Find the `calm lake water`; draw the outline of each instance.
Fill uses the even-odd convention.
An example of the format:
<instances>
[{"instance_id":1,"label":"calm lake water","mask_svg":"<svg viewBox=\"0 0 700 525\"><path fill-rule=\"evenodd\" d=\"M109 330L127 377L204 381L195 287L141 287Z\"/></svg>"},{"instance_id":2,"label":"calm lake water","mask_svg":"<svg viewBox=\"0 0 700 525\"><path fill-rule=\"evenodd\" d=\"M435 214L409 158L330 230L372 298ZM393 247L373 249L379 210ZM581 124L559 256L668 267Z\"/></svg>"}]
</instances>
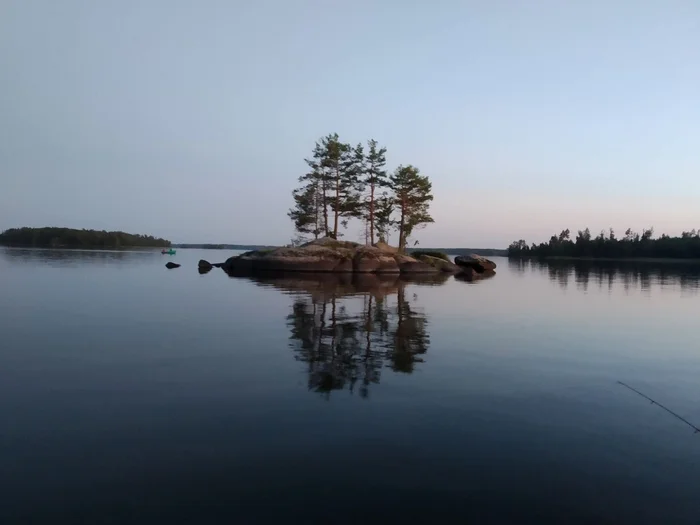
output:
<instances>
[{"instance_id":1,"label":"calm lake water","mask_svg":"<svg viewBox=\"0 0 700 525\"><path fill-rule=\"evenodd\" d=\"M394 279L322 277L246 279L230 278L219 269L200 276L196 260L222 261L232 252L183 250L171 257L155 252L106 252L0 249L0 524L191 523L195 524L344 523L651 523L700 524L700 433L616 382L624 381L700 427L700 269L696 266L525 264L499 259L496 277L475 284L449 279L404 283ZM182 269L165 270L169 259L183 264Z\"/></svg>"}]
</instances>

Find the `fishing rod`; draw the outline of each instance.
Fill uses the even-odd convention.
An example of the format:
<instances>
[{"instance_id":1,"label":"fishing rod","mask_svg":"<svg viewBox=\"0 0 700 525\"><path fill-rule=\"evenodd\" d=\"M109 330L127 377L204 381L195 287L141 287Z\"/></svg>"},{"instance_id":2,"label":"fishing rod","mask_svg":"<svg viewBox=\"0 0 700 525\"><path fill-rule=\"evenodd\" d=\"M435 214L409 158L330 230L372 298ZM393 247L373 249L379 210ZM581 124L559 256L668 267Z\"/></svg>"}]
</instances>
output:
<instances>
[{"instance_id":1,"label":"fishing rod","mask_svg":"<svg viewBox=\"0 0 700 525\"><path fill-rule=\"evenodd\" d=\"M700 428L699 428L681 416L671 410L665 406L661 404L632 387L618 380L617 383L625 387L643 397L648 400L653 404L658 406L672 415L689 426L694 429L694 433L700 432Z\"/></svg>"}]
</instances>

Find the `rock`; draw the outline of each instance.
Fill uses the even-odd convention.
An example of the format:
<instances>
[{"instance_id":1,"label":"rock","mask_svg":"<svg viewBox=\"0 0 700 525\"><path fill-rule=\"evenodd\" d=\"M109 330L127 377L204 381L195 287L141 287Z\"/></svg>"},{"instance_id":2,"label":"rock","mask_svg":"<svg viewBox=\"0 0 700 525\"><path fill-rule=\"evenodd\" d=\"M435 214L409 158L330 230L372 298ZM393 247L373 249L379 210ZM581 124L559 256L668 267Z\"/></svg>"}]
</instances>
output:
<instances>
[{"instance_id":1,"label":"rock","mask_svg":"<svg viewBox=\"0 0 700 525\"><path fill-rule=\"evenodd\" d=\"M394 257L376 247L362 246L356 249L353 258L353 271L365 273L369 272L378 273L399 273L399 267Z\"/></svg>"},{"instance_id":2,"label":"rock","mask_svg":"<svg viewBox=\"0 0 700 525\"><path fill-rule=\"evenodd\" d=\"M395 247L393 247L388 244L384 242L381 241L376 243L373 246L382 252L390 254L394 254L399 253L399 249Z\"/></svg>"},{"instance_id":3,"label":"rock","mask_svg":"<svg viewBox=\"0 0 700 525\"><path fill-rule=\"evenodd\" d=\"M203 275L208 273L213 269L211 268L203 267L199 267L198 269L198 273L201 275Z\"/></svg>"},{"instance_id":4,"label":"rock","mask_svg":"<svg viewBox=\"0 0 700 525\"><path fill-rule=\"evenodd\" d=\"M221 267L230 275L241 275L262 272L308 272L365 273L436 273L447 271L451 263L437 263L431 264L403 254L396 253L396 249L382 243L377 246L367 246L352 242L325 238L310 242L298 247L287 247L247 252L239 256L228 259Z\"/></svg>"},{"instance_id":5,"label":"rock","mask_svg":"<svg viewBox=\"0 0 700 525\"><path fill-rule=\"evenodd\" d=\"M455 264L463 268L472 268L480 273L487 271L492 271L496 269L496 263L478 255L472 254L467 256L457 256L455 259Z\"/></svg>"},{"instance_id":6,"label":"rock","mask_svg":"<svg viewBox=\"0 0 700 525\"><path fill-rule=\"evenodd\" d=\"M205 260L199 260L198 264L198 268L202 269L206 269L211 270L213 267L213 265L207 261Z\"/></svg>"},{"instance_id":7,"label":"rock","mask_svg":"<svg viewBox=\"0 0 700 525\"><path fill-rule=\"evenodd\" d=\"M165 265L167 269L172 269L180 267L180 264L178 264L173 262L169 262Z\"/></svg>"},{"instance_id":8,"label":"rock","mask_svg":"<svg viewBox=\"0 0 700 525\"><path fill-rule=\"evenodd\" d=\"M419 261L407 255L401 254L396 254L394 257L402 273L432 273L440 271L432 266L424 262Z\"/></svg>"},{"instance_id":9,"label":"rock","mask_svg":"<svg viewBox=\"0 0 700 525\"><path fill-rule=\"evenodd\" d=\"M451 273L458 273L462 269L450 261L447 261L443 259L427 255L419 255L418 260L427 264L433 267L442 272Z\"/></svg>"}]
</instances>

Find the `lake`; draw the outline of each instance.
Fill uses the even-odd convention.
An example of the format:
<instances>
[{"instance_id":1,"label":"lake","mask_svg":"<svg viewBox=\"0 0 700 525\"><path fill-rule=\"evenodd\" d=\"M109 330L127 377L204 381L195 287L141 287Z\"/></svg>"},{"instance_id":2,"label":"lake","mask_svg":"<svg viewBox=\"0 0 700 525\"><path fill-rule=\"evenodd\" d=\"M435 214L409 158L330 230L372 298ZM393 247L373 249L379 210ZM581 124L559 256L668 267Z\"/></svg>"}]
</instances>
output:
<instances>
[{"instance_id":1,"label":"lake","mask_svg":"<svg viewBox=\"0 0 700 525\"><path fill-rule=\"evenodd\" d=\"M180 249L174 257L154 251L116 252L0 249L0 524L148 523L305 523L552 523L700 523L700 434L666 411L618 383L622 381L700 427L700 269L695 265L587 264L522 262L496 258L497 275L472 284L451 278L404 282L393 278L298 275L231 278L218 268L200 276L196 260L223 261L232 252ZM166 261L182 263L181 269L165 270Z\"/></svg>"}]
</instances>

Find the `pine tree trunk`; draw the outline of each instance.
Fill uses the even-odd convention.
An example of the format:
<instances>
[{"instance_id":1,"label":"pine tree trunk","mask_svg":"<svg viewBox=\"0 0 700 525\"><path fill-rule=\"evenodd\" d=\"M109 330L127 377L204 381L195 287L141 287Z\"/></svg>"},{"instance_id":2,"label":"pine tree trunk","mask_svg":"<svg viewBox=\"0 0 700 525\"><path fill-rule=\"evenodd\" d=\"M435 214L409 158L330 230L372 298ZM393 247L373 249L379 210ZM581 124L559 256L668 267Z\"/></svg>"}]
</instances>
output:
<instances>
[{"instance_id":1,"label":"pine tree trunk","mask_svg":"<svg viewBox=\"0 0 700 525\"><path fill-rule=\"evenodd\" d=\"M318 184L316 183L314 187L314 238L316 239L318 238L319 224L319 199Z\"/></svg>"},{"instance_id":2,"label":"pine tree trunk","mask_svg":"<svg viewBox=\"0 0 700 525\"><path fill-rule=\"evenodd\" d=\"M339 219L340 197L340 179L339 181L340 176L338 171L336 168L336 188L335 205L333 238L336 239L338 238L338 223Z\"/></svg>"},{"instance_id":3,"label":"pine tree trunk","mask_svg":"<svg viewBox=\"0 0 700 525\"><path fill-rule=\"evenodd\" d=\"M401 205L401 212L399 230L399 251L403 253L405 250L405 245L406 241L404 228L405 218L405 202L402 198Z\"/></svg>"},{"instance_id":4,"label":"pine tree trunk","mask_svg":"<svg viewBox=\"0 0 700 525\"><path fill-rule=\"evenodd\" d=\"M315 224L314 233L314 239L318 239L320 229L319 218L319 205L318 192L318 188L316 185L316 191L314 197Z\"/></svg>"},{"instance_id":5,"label":"pine tree trunk","mask_svg":"<svg viewBox=\"0 0 700 525\"><path fill-rule=\"evenodd\" d=\"M328 210L326 182L324 178L322 185L322 199L323 213L324 225L325 235L327 238L329 234L328 225Z\"/></svg>"},{"instance_id":6,"label":"pine tree trunk","mask_svg":"<svg viewBox=\"0 0 700 525\"><path fill-rule=\"evenodd\" d=\"M374 235L374 190L375 192L374 182L371 182L370 187L370 195L369 212L370 234L370 244L373 245L375 244Z\"/></svg>"}]
</instances>

